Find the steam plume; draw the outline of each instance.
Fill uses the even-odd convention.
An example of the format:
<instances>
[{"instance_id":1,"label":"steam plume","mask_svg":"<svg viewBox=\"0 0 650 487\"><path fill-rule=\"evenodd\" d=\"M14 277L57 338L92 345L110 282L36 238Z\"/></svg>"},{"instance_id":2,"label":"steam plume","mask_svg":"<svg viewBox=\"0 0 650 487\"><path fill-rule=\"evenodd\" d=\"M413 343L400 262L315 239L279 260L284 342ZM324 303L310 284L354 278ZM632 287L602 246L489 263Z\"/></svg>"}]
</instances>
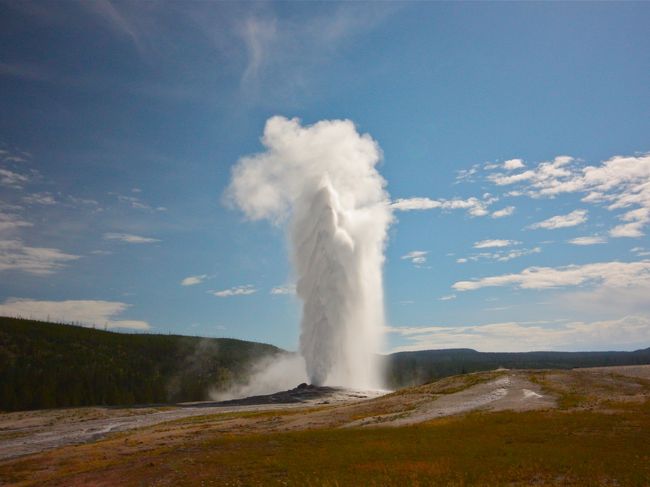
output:
<instances>
[{"instance_id":1,"label":"steam plume","mask_svg":"<svg viewBox=\"0 0 650 487\"><path fill-rule=\"evenodd\" d=\"M275 116L267 121L262 139L267 151L240 159L234 167L227 195L252 220L267 219L278 225L288 221L292 261L297 280L297 294L303 302L300 347L311 383L319 385L327 383L360 388L380 387L378 365L375 356L378 351L384 322L382 278L383 253L387 230L392 218L384 180L375 168L381 157L381 148L368 134L360 135L350 120L321 121L311 126L302 126L299 120Z\"/></svg>"}]
</instances>

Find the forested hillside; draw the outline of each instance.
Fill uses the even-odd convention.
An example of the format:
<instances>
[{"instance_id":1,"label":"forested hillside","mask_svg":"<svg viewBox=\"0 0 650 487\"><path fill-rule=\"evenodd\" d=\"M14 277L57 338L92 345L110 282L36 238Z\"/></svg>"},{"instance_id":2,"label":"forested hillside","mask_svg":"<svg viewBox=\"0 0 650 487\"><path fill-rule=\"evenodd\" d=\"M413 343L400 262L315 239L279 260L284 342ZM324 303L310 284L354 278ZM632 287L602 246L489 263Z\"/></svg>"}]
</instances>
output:
<instances>
[{"instance_id":1,"label":"forested hillside","mask_svg":"<svg viewBox=\"0 0 650 487\"><path fill-rule=\"evenodd\" d=\"M629 352L543 352L501 353L485 353L470 349L457 349L431 350L397 353L386 356L386 369L388 385L393 389L432 381L441 378L458 374L496 369L500 367L515 369L566 369L580 367L650 364L650 348Z\"/></svg>"},{"instance_id":2,"label":"forested hillside","mask_svg":"<svg viewBox=\"0 0 650 487\"><path fill-rule=\"evenodd\" d=\"M144 334L124 334L69 325L0 317L0 410L16 410L91 405L119 405L206 400L211 387L223 391L232 383L244 379L252 363L261 357L286 352L270 345L231 339Z\"/></svg>"}]
</instances>

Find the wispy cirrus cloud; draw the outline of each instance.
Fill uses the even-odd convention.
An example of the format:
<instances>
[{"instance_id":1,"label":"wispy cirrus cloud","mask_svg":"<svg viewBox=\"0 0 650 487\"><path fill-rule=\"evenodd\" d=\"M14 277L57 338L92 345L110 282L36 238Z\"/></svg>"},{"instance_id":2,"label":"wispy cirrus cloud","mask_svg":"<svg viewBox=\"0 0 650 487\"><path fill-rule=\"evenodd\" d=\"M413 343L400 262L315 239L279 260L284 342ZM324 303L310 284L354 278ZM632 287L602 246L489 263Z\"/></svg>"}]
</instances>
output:
<instances>
[{"instance_id":1,"label":"wispy cirrus cloud","mask_svg":"<svg viewBox=\"0 0 650 487\"><path fill-rule=\"evenodd\" d=\"M34 225L32 223L24 220L19 216L12 212L0 210L0 234L5 233L10 233L13 231L22 227L30 227Z\"/></svg>"},{"instance_id":2,"label":"wispy cirrus cloud","mask_svg":"<svg viewBox=\"0 0 650 487\"><path fill-rule=\"evenodd\" d=\"M542 252L541 247L535 247L533 248L521 248L506 250L499 250L491 252L483 252L472 254L466 257L460 258L455 261L458 263L465 263L469 261L477 262L483 260L489 260L501 262L505 262L517 258Z\"/></svg>"},{"instance_id":3,"label":"wispy cirrus cloud","mask_svg":"<svg viewBox=\"0 0 650 487\"><path fill-rule=\"evenodd\" d=\"M50 274L65 267L66 263L79 259L80 256L66 253L58 249L42 247L34 247L25 245L23 241L18 239L13 239L9 240L0 240L0 271L16 270L37 275L45 275Z\"/></svg>"},{"instance_id":4,"label":"wispy cirrus cloud","mask_svg":"<svg viewBox=\"0 0 650 487\"><path fill-rule=\"evenodd\" d=\"M296 292L296 288L295 284L285 284L287 285L282 285L273 287L270 291L271 296L272 295L294 295Z\"/></svg>"},{"instance_id":5,"label":"wispy cirrus cloud","mask_svg":"<svg viewBox=\"0 0 650 487\"><path fill-rule=\"evenodd\" d=\"M0 168L0 185L11 188L20 189L31 180L28 175L24 174L4 168Z\"/></svg>"},{"instance_id":6,"label":"wispy cirrus cloud","mask_svg":"<svg viewBox=\"0 0 650 487\"><path fill-rule=\"evenodd\" d=\"M413 264L417 265L426 264L428 251L415 250L408 253L400 257L403 260L408 260Z\"/></svg>"},{"instance_id":7,"label":"wispy cirrus cloud","mask_svg":"<svg viewBox=\"0 0 650 487\"><path fill-rule=\"evenodd\" d=\"M457 210L459 209L466 210L470 216L476 217L488 215L489 213L488 207L498 200L498 199L489 194L485 194L483 199L472 197L465 199L456 198L449 200L442 199L438 200L425 197L403 198L398 199L392 202L391 206L394 210L401 211L410 211L435 209L448 210Z\"/></svg>"},{"instance_id":8,"label":"wispy cirrus cloud","mask_svg":"<svg viewBox=\"0 0 650 487\"><path fill-rule=\"evenodd\" d=\"M210 291L210 293L217 297L224 298L236 296L242 296L251 295L257 292L257 289L252 285L243 285L241 286L237 286L230 288L222 290L216 291Z\"/></svg>"},{"instance_id":9,"label":"wispy cirrus cloud","mask_svg":"<svg viewBox=\"0 0 650 487\"><path fill-rule=\"evenodd\" d=\"M603 244L607 243L607 238L600 236L586 236L582 237L577 237L572 239L567 242L574 245L585 246Z\"/></svg>"},{"instance_id":10,"label":"wispy cirrus cloud","mask_svg":"<svg viewBox=\"0 0 650 487\"><path fill-rule=\"evenodd\" d=\"M140 236L131 234L121 233L114 233L110 232L104 234L103 237L106 240L112 240L121 242L125 243L136 244L144 244L160 242L161 240L154 238Z\"/></svg>"},{"instance_id":11,"label":"wispy cirrus cloud","mask_svg":"<svg viewBox=\"0 0 650 487\"><path fill-rule=\"evenodd\" d=\"M495 248L506 247L520 244L521 242L513 240L497 239L489 239L485 240L478 241L474 243L473 247L477 249L490 248Z\"/></svg>"}]
</instances>

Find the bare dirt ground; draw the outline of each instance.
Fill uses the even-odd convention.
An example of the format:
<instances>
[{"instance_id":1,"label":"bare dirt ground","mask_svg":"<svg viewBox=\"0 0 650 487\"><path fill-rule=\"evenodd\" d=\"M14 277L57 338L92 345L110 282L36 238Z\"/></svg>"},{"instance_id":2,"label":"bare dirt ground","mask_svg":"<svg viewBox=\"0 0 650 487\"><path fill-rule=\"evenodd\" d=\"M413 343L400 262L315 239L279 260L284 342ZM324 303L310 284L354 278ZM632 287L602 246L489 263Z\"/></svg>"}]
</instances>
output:
<instances>
[{"instance_id":1,"label":"bare dirt ground","mask_svg":"<svg viewBox=\"0 0 650 487\"><path fill-rule=\"evenodd\" d=\"M263 411L284 410L321 404L347 404L381 395L382 391L352 391L340 388L306 386L269 395L219 402L202 402L181 404L176 406L129 408L104 408L100 407L31 411L0 414L0 460L8 459L69 445L86 443L98 440L110 434L196 416L231 413L251 413Z\"/></svg>"},{"instance_id":2,"label":"bare dirt ground","mask_svg":"<svg viewBox=\"0 0 650 487\"><path fill-rule=\"evenodd\" d=\"M513 411L522 413L588 411L615 415L625 403L634 408L646 407L650 400L650 366L530 371L522 370L504 370L455 376L431 383L390 393L347 391L342 389L303 387L277 394L221 403L199 403L160 408L89 408L0 414L0 485L115 485L123 475L141 475L148 478L158 469L169 469L158 460L169 455L182 457L191 463L195 452L213 451L202 446L224 441L229 445L237 439L294 432L325 431L349 431L353 428L369 431L390 427L394 431L420 424L432 424L444 417L462 418L473 412L494 413ZM130 485L155 485L149 482L134 481ZM178 467L179 472L191 467L184 464Z\"/></svg>"}]
</instances>

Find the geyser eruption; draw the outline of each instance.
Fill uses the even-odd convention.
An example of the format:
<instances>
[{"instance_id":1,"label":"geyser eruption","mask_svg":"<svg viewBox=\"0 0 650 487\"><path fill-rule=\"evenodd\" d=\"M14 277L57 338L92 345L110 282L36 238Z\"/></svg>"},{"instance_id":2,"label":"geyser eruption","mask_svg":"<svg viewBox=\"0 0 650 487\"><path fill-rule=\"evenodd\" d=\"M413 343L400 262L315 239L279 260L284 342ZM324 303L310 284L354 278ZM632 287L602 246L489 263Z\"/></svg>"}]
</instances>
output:
<instances>
[{"instance_id":1,"label":"geyser eruption","mask_svg":"<svg viewBox=\"0 0 650 487\"><path fill-rule=\"evenodd\" d=\"M320 385L327 383L357 388L376 388L382 386L377 358L384 321L382 275L383 255L387 228L392 218L384 180L375 168L381 157L381 149L368 134L360 135L351 121L344 120L322 121L310 126L302 126L299 120L276 116L267 120L262 141L266 152L240 159L234 167L228 195L251 219L268 219L276 224L289 223L290 246L293 266L297 281L296 291L303 303L300 342L300 351L305 360L308 377L313 384Z\"/></svg>"}]
</instances>

